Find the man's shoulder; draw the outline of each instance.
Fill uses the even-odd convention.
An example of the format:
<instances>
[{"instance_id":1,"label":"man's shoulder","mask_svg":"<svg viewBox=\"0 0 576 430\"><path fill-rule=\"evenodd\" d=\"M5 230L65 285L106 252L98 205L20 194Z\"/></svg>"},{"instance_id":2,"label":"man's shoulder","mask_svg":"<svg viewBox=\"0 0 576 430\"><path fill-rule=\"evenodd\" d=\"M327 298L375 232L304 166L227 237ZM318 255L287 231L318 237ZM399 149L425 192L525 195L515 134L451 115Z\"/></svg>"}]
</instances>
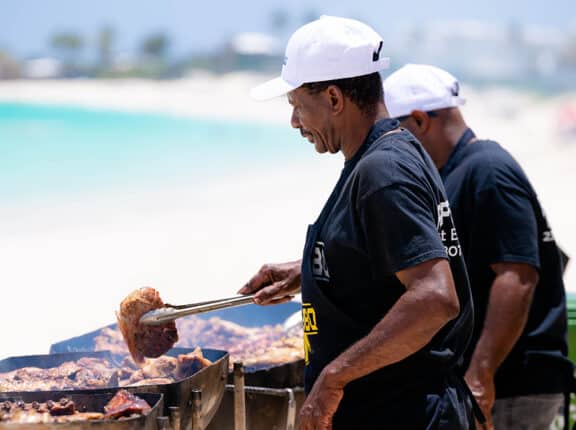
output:
<instances>
[{"instance_id":1,"label":"man's shoulder","mask_svg":"<svg viewBox=\"0 0 576 430\"><path fill-rule=\"evenodd\" d=\"M454 173L459 177L464 174L474 181L480 189L509 182L528 182L520 165L517 161L509 152L496 142L491 140L478 140L466 146L464 157Z\"/></svg>"},{"instance_id":2,"label":"man's shoulder","mask_svg":"<svg viewBox=\"0 0 576 430\"><path fill-rule=\"evenodd\" d=\"M441 181L431 160L426 161L428 156L418 143L398 133L394 138L378 144L371 148L356 165L355 179L360 195L366 196L377 190L392 187L407 187L413 189L425 189L429 192L441 188Z\"/></svg>"},{"instance_id":3,"label":"man's shoulder","mask_svg":"<svg viewBox=\"0 0 576 430\"><path fill-rule=\"evenodd\" d=\"M423 161L413 143L407 138L400 133L398 135L386 137L384 141L378 142L362 157L357 166L357 172L361 175L367 175L376 179L393 182L397 180L401 180L407 176L414 177L423 169L422 162Z\"/></svg>"}]
</instances>

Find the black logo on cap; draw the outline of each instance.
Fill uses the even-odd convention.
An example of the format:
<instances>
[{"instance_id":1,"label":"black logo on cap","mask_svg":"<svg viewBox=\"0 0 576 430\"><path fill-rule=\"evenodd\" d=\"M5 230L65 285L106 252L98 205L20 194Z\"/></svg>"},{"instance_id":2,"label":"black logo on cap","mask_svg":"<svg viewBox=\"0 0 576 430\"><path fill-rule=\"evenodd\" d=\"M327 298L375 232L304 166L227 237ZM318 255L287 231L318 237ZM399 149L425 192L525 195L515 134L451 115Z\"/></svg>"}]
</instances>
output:
<instances>
[{"instance_id":1,"label":"black logo on cap","mask_svg":"<svg viewBox=\"0 0 576 430\"><path fill-rule=\"evenodd\" d=\"M383 45L383 41L380 41L378 48L376 52L373 52L373 56L372 58L373 62L375 62L379 60L381 50Z\"/></svg>"},{"instance_id":2,"label":"black logo on cap","mask_svg":"<svg viewBox=\"0 0 576 430\"><path fill-rule=\"evenodd\" d=\"M454 82L454 83L450 90L451 90L451 92L452 96L457 97L459 94L459 84L458 82Z\"/></svg>"}]
</instances>

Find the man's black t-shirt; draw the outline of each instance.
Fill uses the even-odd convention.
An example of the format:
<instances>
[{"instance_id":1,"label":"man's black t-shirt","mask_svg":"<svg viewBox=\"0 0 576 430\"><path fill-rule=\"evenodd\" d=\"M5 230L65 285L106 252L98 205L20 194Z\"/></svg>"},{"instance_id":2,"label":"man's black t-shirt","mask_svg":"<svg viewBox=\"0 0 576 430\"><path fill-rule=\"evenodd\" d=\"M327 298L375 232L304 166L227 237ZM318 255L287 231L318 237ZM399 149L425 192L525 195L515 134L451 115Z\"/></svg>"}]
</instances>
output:
<instances>
[{"instance_id":1,"label":"man's black t-shirt","mask_svg":"<svg viewBox=\"0 0 576 430\"><path fill-rule=\"evenodd\" d=\"M561 255L534 191L521 168L511 155L495 142L475 140L472 131L468 130L453 151L447 163L440 171L446 189L467 267L474 298L475 324L471 346L465 356L468 365L475 345L481 333L488 303L490 289L496 275L489 265L500 262L525 263L537 268L540 276L526 326L518 342L498 370L495 381L497 397L506 397L518 395L562 392L569 379L567 375L566 308Z\"/></svg>"},{"instance_id":2,"label":"man's black t-shirt","mask_svg":"<svg viewBox=\"0 0 576 430\"><path fill-rule=\"evenodd\" d=\"M440 176L428 155L418 141L406 130L380 137L385 133L399 126L396 120L381 120L375 124L365 142L352 159L346 162L341 179L324 209L312 259L313 272L316 283L331 303L365 331L356 337L361 338L381 320L406 290L394 273L435 258L449 259L461 310L459 316L447 324L422 350L398 363L393 364L350 384L346 389L352 391L358 382L357 396L361 398L387 396L426 374L456 366L467 346L473 323L471 295L463 259ZM314 357L321 362L315 368L320 369L335 357ZM317 336L322 334L321 326L329 325L331 321L318 321L319 332Z\"/></svg>"}]
</instances>

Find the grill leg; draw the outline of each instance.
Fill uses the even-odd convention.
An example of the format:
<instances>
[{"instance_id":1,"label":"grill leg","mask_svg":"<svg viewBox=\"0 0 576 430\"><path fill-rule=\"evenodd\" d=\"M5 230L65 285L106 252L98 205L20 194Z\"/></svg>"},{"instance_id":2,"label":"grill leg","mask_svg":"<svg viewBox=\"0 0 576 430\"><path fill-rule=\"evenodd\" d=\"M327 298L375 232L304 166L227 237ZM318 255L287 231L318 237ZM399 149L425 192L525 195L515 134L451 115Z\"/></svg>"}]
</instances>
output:
<instances>
[{"instance_id":1,"label":"grill leg","mask_svg":"<svg viewBox=\"0 0 576 430\"><path fill-rule=\"evenodd\" d=\"M202 425L201 417L202 417L201 413L202 409L202 390L194 390L191 392L192 400L192 430L203 430Z\"/></svg>"},{"instance_id":2,"label":"grill leg","mask_svg":"<svg viewBox=\"0 0 576 430\"><path fill-rule=\"evenodd\" d=\"M234 365L234 430L246 430L246 414L245 395L244 388L245 384L244 377L244 370L242 362L235 362Z\"/></svg>"},{"instance_id":3,"label":"grill leg","mask_svg":"<svg viewBox=\"0 0 576 430\"><path fill-rule=\"evenodd\" d=\"M286 389L288 400L288 406L286 422L286 430L295 430L296 412L296 402L293 390L289 388Z\"/></svg>"},{"instance_id":4,"label":"grill leg","mask_svg":"<svg viewBox=\"0 0 576 430\"><path fill-rule=\"evenodd\" d=\"M180 410L178 406L171 406L170 408L169 406L170 418L171 430L180 430L181 428L181 421Z\"/></svg>"},{"instance_id":5,"label":"grill leg","mask_svg":"<svg viewBox=\"0 0 576 430\"><path fill-rule=\"evenodd\" d=\"M170 430L170 427L169 418L164 416L159 416L161 417L157 417L157 429L160 430Z\"/></svg>"}]
</instances>

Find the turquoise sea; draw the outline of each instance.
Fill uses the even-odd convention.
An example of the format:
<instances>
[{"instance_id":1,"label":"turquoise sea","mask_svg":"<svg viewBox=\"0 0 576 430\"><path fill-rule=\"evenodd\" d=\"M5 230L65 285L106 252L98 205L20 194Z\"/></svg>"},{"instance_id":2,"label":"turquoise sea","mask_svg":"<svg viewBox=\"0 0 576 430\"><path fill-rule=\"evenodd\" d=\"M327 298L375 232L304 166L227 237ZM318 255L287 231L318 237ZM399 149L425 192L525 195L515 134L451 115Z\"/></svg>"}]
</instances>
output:
<instances>
[{"instance_id":1,"label":"turquoise sea","mask_svg":"<svg viewBox=\"0 0 576 430\"><path fill-rule=\"evenodd\" d=\"M65 194L100 192L121 187L127 190L176 182L201 181L253 171L262 165L281 164L310 157L312 148L304 143L298 133L286 125L267 125L252 123L194 119L156 114L134 113L55 106L5 103L0 103L0 193L3 202Z\"/></svg>"},{"instance_id":2,"label":"turquoise sea","mask_svg":"<svg viewBox=\"0 0 576 430\"><path fill-rule=\"evenodd\" d=\"M0 283L3 289L1 324L17 323L19 328L3 337L0 357L47 353L51 343L85 333L113 322L118 303L131 291L145 285L156 287L168 301L184 303L231 296L265 262L298 258L307 223L313 221L338 175L332 172L332 163L318 163L313 147L286 123L276 125L254 122L207 120L152 114L43 105L0 103ZM341 164L340 157L332 157L338 170ZM25 304L26 315L22 315L21 304Z\"/></svg>"}]
</instances>

